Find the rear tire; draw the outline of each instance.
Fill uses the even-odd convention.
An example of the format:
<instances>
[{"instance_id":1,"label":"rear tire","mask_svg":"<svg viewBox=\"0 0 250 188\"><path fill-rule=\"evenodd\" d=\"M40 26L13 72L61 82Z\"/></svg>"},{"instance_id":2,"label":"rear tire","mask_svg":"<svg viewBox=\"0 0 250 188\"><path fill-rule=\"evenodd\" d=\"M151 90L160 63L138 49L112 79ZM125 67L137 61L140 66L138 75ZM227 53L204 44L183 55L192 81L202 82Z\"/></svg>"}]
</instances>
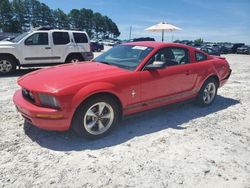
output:
<instances>
[{"instance_id":1,"label":"rear tire","mask_svg":"<svg viewBox=\"0 0 250 188\"><path fill-rule=\"evenodd\" d=\"M72 121L72 125L71 126L74 131L77 134L82 137L84 137L90 139L97 139L105 136L111 132L116 126L119 120L120 114L119 110L118 105L112 98L104 96L99 96L101 97L96 97L88 99L88 100L80 105L76 111Z\"/></svg>"},{"instance_id":2,"label":"rear tire","mask_svg":"<svg viewBox=\"0 0 250 188\"><path fill-rule=\"evenodd\" d=\"M218 84L216 80L213 78L209 78L203 85L200 90L196 100L196 103L201 106L207 106L211 105L214 101L216 97L218 88Z\"/></svg>"},{"instance_id":3,"label":"rear tire","mask_svg":"<svg viewBox=\"0 0 250 188\"><path fill-rule=\"evenodd\" d=\"M15 59L9 56L0 56L0 75L8 75L14 73L16 70L17 63L16 63Z\"/></svg>"},{"instance_id":4,"label":"rear tire","mask_svg":"<svg viewBox=\"0 0 250 188\"><path fill-rule=\"evenodd\" d=\"M80 55L71 55L68 57L67 58L65 62L66 63L77 63L84 60Z\"/></svg>"}]
</instances>

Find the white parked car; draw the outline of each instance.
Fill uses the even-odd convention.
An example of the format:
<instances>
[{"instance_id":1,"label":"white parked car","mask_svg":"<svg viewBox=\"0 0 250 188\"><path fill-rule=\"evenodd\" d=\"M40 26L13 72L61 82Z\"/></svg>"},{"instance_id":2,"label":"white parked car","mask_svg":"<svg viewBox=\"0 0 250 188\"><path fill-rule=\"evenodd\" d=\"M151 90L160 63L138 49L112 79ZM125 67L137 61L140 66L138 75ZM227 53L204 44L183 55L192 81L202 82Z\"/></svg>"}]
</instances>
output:
<instances>
[{"instance_id":1,"label":"white parked car","mask_svg":"<svg viewBox=\"0 0 250 188\"><path fill-rule=\"evenodd\" d=\"M13 73L16 69L16 67L37 66L46 66L54 64L66 63L91 60L93 57L93 53L91 52L89 36L86 32L79 31L65 30L60 30L40 28L20 35L10 41L0 41L0 74L8 74Z\"/></svg>"}]
</instances>

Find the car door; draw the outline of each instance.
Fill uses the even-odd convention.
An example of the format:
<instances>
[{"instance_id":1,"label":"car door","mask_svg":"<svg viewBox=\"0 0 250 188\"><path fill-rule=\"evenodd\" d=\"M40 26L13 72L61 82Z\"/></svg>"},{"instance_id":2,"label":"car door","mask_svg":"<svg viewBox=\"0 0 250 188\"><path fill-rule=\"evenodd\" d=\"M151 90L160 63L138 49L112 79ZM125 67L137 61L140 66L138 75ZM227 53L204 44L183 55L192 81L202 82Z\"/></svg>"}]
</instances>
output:
<instances>
[{"instance_id":1,"label":"car door","mask_svg":"<svg viewBox=\"0 0 250 188\"><path fill-rule=\"evenodd\" d=\"M48 33L46 32L38 32L33 34L26 39L24 41L24 46L22 46L22 49L18 50L21 52L22 56L22 62L26 64L31 64L50 63L51 61L52 56L51 51L51 45L49 42Z\"/></svg>"},{"instance_id":2,"label":"car door","mask_svg":"<svg viewBox=\"0 0 250 188\"><path fill-rule=\"evenodd\" d=\"M66 56L71 53L75 51L75 46L74 42L70 40L70 37L69 32L63 31L53 31L52 34L52 39L53 43L52 54L54 58L53 62L58 62L62 63L65 62Z\"/></svg>"},{"instance_id":3,"label":"car door","mask_svg":"<svg viewBox=\"0 0 250 188\"><path fill-rule=\"evenodd\" d=\"M164 48L160 50L150 58L146 65L149 64L153 64L158 61L162 61L166 64L165 68L161 69L153 70L143 70L140 75L141 87L141 95L142 101L147 102L145 101L152 102L155 100L157 102L164 100L168 100L177 99L186 95L190 95L193 91L194 86L195 82L195 75L192 69L192 64L190 63L189 52L187 48L167 47L169 48Z\"/></svg>"}]
</instances>

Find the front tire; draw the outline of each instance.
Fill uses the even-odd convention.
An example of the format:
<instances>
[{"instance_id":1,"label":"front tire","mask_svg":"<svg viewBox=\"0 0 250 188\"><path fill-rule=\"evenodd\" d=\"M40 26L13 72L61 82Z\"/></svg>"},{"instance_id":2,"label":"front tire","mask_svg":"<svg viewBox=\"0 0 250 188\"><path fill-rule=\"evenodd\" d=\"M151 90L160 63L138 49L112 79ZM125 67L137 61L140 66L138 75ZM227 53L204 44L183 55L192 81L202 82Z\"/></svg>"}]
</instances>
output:
<instances>
[{"instance_id":1,"label":"front tire","mask_svg":"<svg viewBox=\"0 0 250 188\"><path fill-rule=\"evenodd\" d=\"M199 93L197 97L197 101L196 101L198 105L203 106L207 106L211 105L214 101L216 97L218 88L218 84L216 80L213 78L209 78L203 85L199 92Z\"/></svg>"},{"instance_id":2,"label":"front tire","mask_svg":"<svg viewBox=\"0 0 250 188\"><path fill-rule=\"evenodd\" d=\"M114 100L112 98L104 96L99 96L101 97L96 97L88 99L87 101L81 104L75 113L75 114L72 121L72 128L79 136L84 137L90 139L97 139L102 137L106 135L112 131L114 129L118 122L120 114L118 106Z\"/></svg>"},{"instance_id":3,"label":"front tire","mask_svg":"<svg viewBox=\"0 0 250 188\"><path fill-rule=\"evenodd\" d=\"M0 59L0 74L3 75L8 75L15 72L16 70L16 66L17 66L15 61L12 57L6 56L1 56Z\"/></svg>"}]
</instances>

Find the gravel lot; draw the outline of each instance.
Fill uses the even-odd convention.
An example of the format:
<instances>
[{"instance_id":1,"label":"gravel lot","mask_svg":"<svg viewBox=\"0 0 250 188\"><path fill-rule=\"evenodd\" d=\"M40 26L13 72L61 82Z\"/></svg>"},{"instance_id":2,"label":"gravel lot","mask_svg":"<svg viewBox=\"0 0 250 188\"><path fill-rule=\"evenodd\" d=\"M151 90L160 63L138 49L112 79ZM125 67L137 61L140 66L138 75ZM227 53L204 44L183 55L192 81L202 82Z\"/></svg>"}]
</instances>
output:
<instances>
[{"instance_id":1,"label":"gravel lot","mask_svg":"<svg viewBox=\"0 0 250 188\"><path fill-rule=\"evenodd\" d=\"M13 92L19 88L16 83L17 77L30 71L22 70L15 76L0 78L0 181L0 187L63 187L158 187L250 187L250 60L250 56L244 55L226 55L233 71L231 78L225 86L219 90L217 99L213 105L207 108L201 108L191 103L171 106L149 111L131 116L125 118L118 128L110 135L100 140L89 141L76 137L72 132L49 132L38 129L24 122L20 115L16 111L12 101Z\"/></svg>"}]
</instances>

